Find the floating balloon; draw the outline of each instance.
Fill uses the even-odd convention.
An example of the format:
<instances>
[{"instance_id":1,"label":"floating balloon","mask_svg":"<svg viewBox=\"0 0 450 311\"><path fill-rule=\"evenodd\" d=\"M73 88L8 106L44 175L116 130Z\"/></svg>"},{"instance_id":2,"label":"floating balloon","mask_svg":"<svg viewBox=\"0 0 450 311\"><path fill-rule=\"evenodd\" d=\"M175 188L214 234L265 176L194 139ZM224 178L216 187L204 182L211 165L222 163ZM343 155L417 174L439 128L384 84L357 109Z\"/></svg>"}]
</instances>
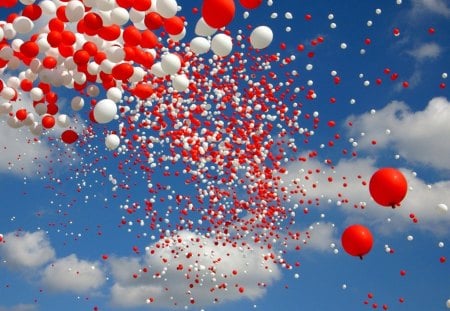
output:
<instances>
[{"instance_id":1,"label":"floating balloon","mask_svg":"<svg viewBox=\"0 0 450 311\"><path fill-rule=\"evenodd\" d=\"M171 53L166 53L168 54L164 54L161 58L161 67L164 72L168 75L171 75L177 73L181 66L181 61L179 57L175 54Z\"/></svg>"},{"instance_id":2,"label":"floating balloon","mask_svg":"<svg viewBox=\"0 0 450 311\"><path fill-rule=\"evenodd\" d=\"M112 121L117 113L117 107L116 103L109 99L104 99L100 101L94 106L93 115L94 117L96 122L101 123L108 123Z\"/></svg>"},{"instance_id":3,"label":"floating balloon","mask_svg":"<svg viewBox=\"0 0 450 311\"><path fill-rule=\"evenodd\" d=\"M160 0L156 1L156 10L162 17L166 18L170 18L174 16L176 14L178 7L176 0Z\"/></svg>"},{"instance_id":4,"label":"floating balloon","mask_svg":"<svg viewBox=\"0 0 450 311\"><path fill-rule=\"evenodd\" d=\"M220 28L224 27L230 23L233 19L235 14L235 5L233 0L204 0L202 8L202 16L205 22L210 26L214 28Z\"/></svg>"},{"instance_id":5,"label":"floating balloon","mask_svg":"<svg viewBox=\"0 0 450 311\"><path fill-rule=\"evenodd\" d=\"M68 144L71 144L78 140L78 135L75 131L71 130L65 130L61 135L61 137L62 141Z\"/></svg>"},{"instance_id":6,"label":"floating balloon","mask_svg":"<svg viewBox=\"0 0 450 311\"><path fill-rule=\"evenodd\" d=\"M372 197L377 203L383 206L392 206L393 208L401 202L405 197L407 193L407 183L406 179L402 173L398 170L393 168L382 168L373 174L370 180L369 185L369 190Z\"/></svg>"},{"instance_id":7,"label":"floating balloon","mask_svg":"<svg viewBox=\"0 0 450 311\"><path fill-rule=\"evenodd\" d=\"M438 209L443 212L448 212L448 206L446 204L442 203L441 203L437 205Z\"/></svg>"},{"instance_id":8,"label":"floating balloon","mask_svg":"<svg viewBox=\"0 0 450 311\"><path fill-rule=\"evenodd\" d=\"M120 138L115 134L110 134L105 137L105 143L106 147L110 150L115 150L120 144Z\"/></svg>"},{"instance_id":9,"label":"floating balloon","mask_svg":"<svg viewBox=\"0 0 450 311\"><path fill-rule=\"evenodd\" d=\"M195 31L196 35L201 36L207 37L208 36L212 36L217 30L217 29L210 26L205 22L203 18L200 18L197 22L195 27Z\"/></svg>"},{"instance_id":10,"label":"floating balloon","mask_svg":"<svg viewBox=\"0 0 450 311\"><path fill-rule=\"evenodd\" d=\"M189 80L185 74L181 74L179 75L175 75L173 79L172 80L173 86L176 91L181 92L185 91L188 88L189 84Z\"/></svg>"},{"instance_id":11,"label":"floating balloon","mask_svg":"<svg viewBox=\"0 0 450 311\"><path fill-rule=\"evenodd\" d=\"M207 39L203 37L196 37L192 39L190 43L190 48L195 54L200 55L206 53L210 50L210 41Z\"/></svg>"},{"instance_id":12,"label":"floating balloon","mask_svg":"<svg viewBox=\"0 0 450 311\"><path fill-rule=\"evenodd\" d=\"M362 259L365 255L369 253L372 248L373 244L373 237L369 229L364 226L357 224L349 226L345 229L341 237L342 246L347 253L353 256L357 256Z\"/></svg>"},{"instance_id":13,"label":"floating balloon","mask_svg":"<svg viewBox=\"0 0 450 311\"><path fill-rule=\"evenodd\" d=\"M218 33L220 34L215 35L212 40L211 43L211 49L217 56L224 57L230 54L232 50L233 46L231 37L223 33Z\"/></svg>"},{"instance_id":14,"label":"floating balloon","mask_svg":"<svg viewBox=\"0 0 450 311\"><path fill-rule=\"evenodd\" d=\"M239 0L240 3L244 8L249 9L254 9L258 7L262 4L262 0Z\"/></svg>"},{"instance_id":15,"label":"floating balloon","mask_svg":"<svg viewBox=\"0 0 450 311\"><path fill-rule=\"evenodd\" d=\"M273 39L273 34L272 29L266 26L257 26L252 32L250 36L250 41L252 46L256 49L263 49L269 46Z\"/></svg>"},{"instance_id":16,"label":"floating balloon","mask_svg":"<svg viewBox=\"0 0 450 311\"><path fill-rule=\"evenodd\" d=\"M51 115L45 115L42 119L41 123L44 128L49 129L53 128L53 127L55 124L55 118Z\"/></svg>"}]
</instances>

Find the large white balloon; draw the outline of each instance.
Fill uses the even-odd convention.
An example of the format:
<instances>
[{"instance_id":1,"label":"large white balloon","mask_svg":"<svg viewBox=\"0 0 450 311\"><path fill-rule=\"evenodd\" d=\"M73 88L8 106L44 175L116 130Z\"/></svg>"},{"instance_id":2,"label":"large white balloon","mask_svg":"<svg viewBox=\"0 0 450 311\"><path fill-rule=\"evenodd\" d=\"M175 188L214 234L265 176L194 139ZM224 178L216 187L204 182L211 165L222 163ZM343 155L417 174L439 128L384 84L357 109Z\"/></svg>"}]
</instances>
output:
<instances>
[{"instance_id":1,"label":"large white balloon","mask_svg":"<svg viewBox=\"0 0 450 311\"><path fill-rule=\"evenodd\" d=\"M221 33L215 35L212 40L211 43L211 50L218 56L223 57L229 55L232 50L233 45L231 37L225 34Z\"/></svg>"},{"instance_id":2,"label":"large white balloon","mask_svg":"<svg viewBox=\"0 0 450 311\"><path fill-rule=\"evenodd\" d=\"M250 41L253 48L258 49L263 49L269 46L273 39L273 34L272 29L266 26L260 26L255 28L252 32L250 36Z\"/></svg>"},{"instance_id":3,"label":"large white balloon","mask_svg":"<svg viewBox=\"0 0 450 311\"><path fill-rule=\"evenodd\" d=\"M164 72L168 75L170 75L174 74L180 69L181 65L181 61L179 57L175 54L171 53L167 53L161 57L161 67Z\"/></svg>"},{"instance_id":4,"label":"large white balloon","mask_svg":"<svg viewBox=\"0 0 450 311\"><path fill-rule=\"evenodd\" d=\"M192 52L198 55L200 55L206 53L210 50L210 41L207 39L203 37L196 37L192 39L190 43L190 48Z\"/></svg>"},{"instance_id":5,"label":"large white balloon","mask_svg":"<svg viewBox=\"0 0 450 311\"><path fill-rule=\"evenodd\" d=\"M27 17L23 16L18 16L20 17L16 17L13 22L13 26L15 30L18 34L24 34L29 32L33 29L34 25L33 21Z\"/></svg>"},{"instance_id":6,"label":"large white balloon","mask_svg":"<svg viewBox=\"0 0 450 311\"><path fill-rule=\"evenodd\" d=\"M162 17L166 18L170 18L176 15L178 7L176 0L158 0L156 3L156 10Z\"/></svg>"},{"instance_id":7,"label":"large white balloon","mask_svg":"<svg viewBox=\"0 0 450 311\"><path fill-rule=\"evenodd\" d=\"M165 74L164 70L163 70L160 62L158 62L153 64L150 70L151 73L157 77L164 77L165 75Z\"/></svg>"},{"instance_id":8,"label":"large white balloon","mask_svg":"<svg viewBox=\"0 0 450 311\"><path fill-rule=\"evenodd\" d=\"M117 112L117 106L115 102L109 99L104 99L97 102L97 103L94 107L93 114L96 121L97 122L102 124L107 123L108 123L113 120Z\"/></svg>"},{"instance_id":9,"label":"large white balloon","mask_svg":"<svg viewBox=\"0 0 450 311\"><path fill-rule=\"evenodd\" d=\"M113 150L117 148L120 144L120 138L115 134L110 134L105 137L105 144L106 146L109 150Z\"/></svg>"}]
</instances>

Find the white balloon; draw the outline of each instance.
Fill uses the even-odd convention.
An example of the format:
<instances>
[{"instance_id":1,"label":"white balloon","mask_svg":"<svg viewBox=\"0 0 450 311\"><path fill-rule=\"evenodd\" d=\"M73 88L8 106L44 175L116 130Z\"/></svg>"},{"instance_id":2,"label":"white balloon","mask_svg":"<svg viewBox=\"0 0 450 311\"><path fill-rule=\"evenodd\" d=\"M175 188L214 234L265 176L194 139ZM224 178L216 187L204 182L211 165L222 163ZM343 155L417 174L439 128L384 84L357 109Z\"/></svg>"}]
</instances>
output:
<instances>
[{"instance_id":1,"label":"white balloon","mask_svg":"<svg viewBox=\"0 0 450 311\"><path fill-rule=\"evenodd\" d=\"M257 26L252 32L250 36L250 41L253 48L258 49L263 49L269 46L273 39L273 34L272 29L266 26Z\"/></svg>"},{"instance_id":2,"label":"white balloon","mask_svg":"<svg viewBox=\"0 0 450 311\"><path fill-rule=\"evenodd\" d=\"M125 57L125 52L122 47L118 46L112 46L106 49L106 51L107 59L112 62L114 63L118 63L123 61Z\"/></svg>"},{"instance_id":3,"label":"white balloon","mask_svg":"<svg viewBox=\"0 0 450 311\"><path fill-rule=\"evenodd\" d=\"M77 22L83 18L85 10L83 3L77 0L73 0L68 3L66 7L65 14L69 22Z\"/></svg>"},{"instance_id":4,"label":"white balloon","mask_svg":"<svg viewBox=\"0 0 450 311\"><path fill-rule=\"evenodd\" d=\"M176 15L178 7L176 0L157 0L156 3L156 10L162 17L166 18L170 18Z\"/></svg>"},{"instance_id":5,"label":"white balloon","mask_svg":"<svg viewBox=\"0 0 450 311\"><path fill-rule=\"evenodd\" d=\"M161 66L163 70L167 75L171 75L176 73L180 68L181 66L181 62L180 58L176 55L172 53L167 53L161 57Z\"/></svg>"},{"instance_id":6,"label":"white balloon","mask_svg":"<svg viewBox=\"0 0 450 311\"><path fill-rule=\"evenodd\" d=\"M70 124L70 118L65 114L61 114L57 116L56 121L57 125L62 128L67 128Z\"/></svg>"},{"instance_id":7,"label":"white balloon","mask_svg":"<svg viewBox=\"0 0 450 311\"><path fill-rule=\"evenodd\" d=\"M165 75L164 69L163 71L160 61L152 65L150 72L157 77L164 77Z\"/></svg>"},{"instance_id":8,"label":"white balloon","mask_svg":"<svg viewBox=\"0 0 450 311\"><path fill-rule=\"evenodd\" d=\"M448 212L448 206L446 204L442 203L440 203L439 205L438 203L438 207L440 211L444 212Z\"/></svg>"},{"instance_id":9,"label":"white balloon","mask_svg":"<svg viewBox=\"0 0 450 311\"><path fill-rule=\"evenodd\" d=\"M34 0L19 0L22 4L26 5L30 5L34 3L36 1Z\"/></svg>"},{"instance_id":10,"label":"white balloon","mask_svg":"<svg viewBox=\"0 0 450 311\"><path fill-rule=\"evenodd\" d=\"M117 106L115 102L109 99L104 99L97 102L97 103L94 107L93 114L96 121L97 122L102 124L107 123L108 123L113 120L117 112Z\"/></svg>"},{"instance_id":11,"label":"white balloon","mask_svg":"<svg viewBox=\"0 0 450 311\"><path fill-rule=\"evenodd\" d=\"M16 17L13 22L13 26L16 32L20 34L24 34L29 32L33 29L34 25L33 21L29 18L24 16L18 16L20 17Z\"/></svg>"},{"instance_id":12,"label":"white balloon","mask_svg":"<svg viewBox=\"0 0 450 311\"><path fill-rule=\"evenodd\" d=\"M43 14L48 15L54 15L56 11L56 5L53 1L49 0L45 0L39 3L40 8L41 7Z\"/></svg>"},{"instance_id":13,"label":"white balloon","mask_svg":"<svg viewBox=\"0 0 450 311\"><path fill-rule=\"evenodd\" d=\"M188 88L189 84L189 80L185 74L181 74L179 75L175 75L172 80L172 83L175 90L179 92L183 92L184 91Z\"/></svg>"},{"instance_id":14,"label":"white balloon","mask_svg":"<svg viewBox=\"0 0 450 311\"><path fill-rule=\"evenodd\" d=\"M100 90L98 86L92 84L87 87L87 95L89 95L91 97L96 97L100 94Z\"/></svg>"},{"instance_id":15,"label":"white balloon","mask_svg":"<svg viewBox=\"0 0 450 311\"><path fill-rule=\"evenodd\" d=\"M35 120L34 114L30 112L27 115L26 119L23 121L24 125L28 126L32 126L34 124Z\"/></svg>"},{"instance_id":16,"label":"white balloon","mask_svg":"<svg viewBox=\"0 0 450 311\"><path fill-rule=\"evenodd\" d=\"M183 30L182 29L181 33L174 35L169 35L172 40L176 42L180 41L185 37L186 33L186 29L184 27Z\"/></svg>"},{"instance_id":17,"label":"white balloon","mask_svg":"<svg viewBox=\"0 0 450 311\"><path fill-rule=\"evenodd\" d=\"M4 33L3 28L0 28L0 40L1 42L4 38Z\"/></svg>"},{"instance_id":18,"label":"white balloon","mask_svg":"<svg viewBox=\"0 0 450 311\"><path fill-rule=\"evenodd\" d=\"M134 83L137 82L142 81L142 80L146 74L146 72L143 68L139 67L135 67L134 70L133 75L128 79L130 83Z\"/></svg>"},{"instance_id":19,"label":"white balloon","mask_svg":"<svg viewBox=\"0 0 450 311\"><path fill-rule=\"evenodd\" d=\"M116 7L116 1L114 0L98 0L96 1L95 1L97 8L98 8L102 11L109 11Z\"/></svg>"},{"instance_id":20,"label":"white balloon","mask_svg":"<svg viewBox=\"0 0 450 311\"><path fill-rule=\"evenodd\" d=\"M7 124L12 128L19 128L23 126L23 123L20 121L15 117L10 117L9 119L8 117Z\"/></svg>"},{"instance_id":21,"label":"white balloon","mask_svg":"<svg viewBox=\"0 0 450 311\"><path fill-rule=\"evenodd\" d=\"M0 103L0 114L7 114L11 112L13 107L12 108L12 104L8 101L6 102Z\"/></svg>"},{"instance_id":22,"label":"white balloon","mask_svg":"<svg viewBox=\"0 0 450 311\"><path fill-rule=\"evenodd\" d=\"M449 298L446 302L446 307L450 309L450 300Z\"/></svg>"},{"instance_id":23,"label":"white balloon","mask_svg":"<svg viewBox=\"0 0 450 311\"><path fill-rule=\"evenodd\" d=\"M10 100L14 98L16 96L16 92L13 88L5 86L0 93L1 97L6 100Z\"/></svg>"},{"instance_id":24,"label":"white balloon","mask_svg":"<svg viewBox=\"0 0 450 311\"><path fill-rule=\"evenodd\" d=\"M34 106L34 108L35 112L40 116L46 113L47 113L47 107L45 103L40 103Z\"/></svg>"},{"instance_id":25,"label":"white balloon","mask_svg":"<svg viewBox=\"0 0 450 311\"><path fill-rule=\"evenodd\" d=\"M123 94L121 90L119 88L115 87L110 87L112 88L109 88L106 94L107 98L117 103L122 99Z\"/></svg>"},{"instance_id":26,"label":"white balloon","mask_svg":"<svg viewBox=\"0 0 450 311\"><path fill-rule=\"evenodd\" d=\"M35 123L29 127L30 129L30 131L33 135L38 136L42 135L43 131L43 129L42 125L37 122L33 122Z\"/></svg>"},{"instance_id":27,"label":"white balloon","mask_svg":"<svg viewBox=\"0 0 450 311\"><path fill-rule=\"evenodd\" d=\"M105 144L106 146L109 150L113 150L117 148L120 144L120 138L115 134L110 134L105 137Z\"/></svg>"},{"instance_id":28,"label":"white balloon","mask_svg":"<svg viewBox=\"0 0 450 311\"><path fill-rule=\"evenodd\" d=\"M203 37L196 37L192 39L190 43L190 48L192 52L198 55L200 55L206 53L210 50L211 45L209 40Z\"/></svg>"},{"instance_id":29,"label":"white balloon","mask_svg":"<svg viewBox=\"0 0 450 311\"><path fill-rule=\"evenodd\" d=\"M73 98L71 102L71 106L72 110L77 111L81 110L84 106L84 99L82 97L78 96L77 96Z\"/></svg>"},{"instance_id":30,"label":"white balloon","mask_svg":"<svg viewBox=\"0 0 450 311\"><path fill-rule=\"evenodd\" d=\"M3 25L3 27L4 37L9 40L13 39L16 35L17 34L12 24L8 23L7 23Z\"/></svg>"},{"instance_id":31,"label":"white balloon","mask_svg":"<svg viewBox=\"0 0 450 311\"><path fill-rule=\"evenodd\" d=\"M225 34L221 33L215 35L212 40L211 43L211 50L218 56L223 57L229 55L232 50L233 46L231 37Z\"/></svg>"},{"instance_id":32,"label":"white balloon","mask_svg":"<svg viewBox=\"0 0 450 311\"><path fill-rule=\"evenodd\" d=\"M215 30L217 29L213 28L206 23L203 18L200 18L197 22L195 27L195 31L196 35L201 36L206 36L204 37L211 36L217 31Z\"/></svg>"},{"instance_id":33,"label":"white balloon","mask_svg":"<svg viewBox=\"0 0 450 311\"><path fill-rule=\"evenodd\" d=\"M130 17L129 13L128 12L125 8L119 7L118 8L114 8L111 12L110 16L112 24L122 25L126 24L129 21Z\"/></svg>"},{"instance_id":34,"label":"white balloon","mask_svg":"<svg viewBox=\"0 0 450 311\"><path fill-rule=\"evenodd\" d=\"M145 12L139 11L133 8L131 8L129 12L129 18L132 23L133 21L133 24L138 23L139 23L144 20L145 16Z\"/></svg>"}]
</instances>

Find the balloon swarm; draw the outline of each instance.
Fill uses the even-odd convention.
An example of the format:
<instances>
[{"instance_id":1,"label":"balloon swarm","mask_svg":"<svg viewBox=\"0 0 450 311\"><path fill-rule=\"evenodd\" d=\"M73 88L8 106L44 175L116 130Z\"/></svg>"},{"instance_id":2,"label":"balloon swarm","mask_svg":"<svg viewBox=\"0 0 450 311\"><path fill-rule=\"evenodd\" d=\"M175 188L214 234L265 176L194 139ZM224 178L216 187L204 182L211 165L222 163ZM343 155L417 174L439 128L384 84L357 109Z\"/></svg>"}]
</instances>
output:
<instances>
[{"instance_id":1,"label":"balloon swarm","mask_svg":"<svg viewBox=\"0 0 450 311\"><path fill-rule=\"evenodd\" d=\"M376 237L365 225L353 224L344 229L342 224L357 221L384 228L392 221L400 222L396 232L423 218L433 224L434 218L419 208L407 194L412 185L423 186L416 177L387 166L376 171L373 155L403 134L403 129L380 136L377 122L387 121L387 108L379 118L373 109L367 114L365 105L356 105L358 97L367 103L382 95L414 89L421 71L404 73L378 55L371 55L372 48L390 52L382 44L400 46L398 37L410 37L416 34L401 27L385 30L392 22L385 19L375 26L372 19L364 21L362 31L353 31L358 18L330 3L330 9L307 10L308 3L287 12L289 1L225 0L179 1L165 0L2 0L0 5L5 15L0 23L0 123L7 141L0 139L3 154L31 146L28 158L15 155L4 161L12 173L31 174L25 158L34 166L31 170L55 196L58 217L77 217L80 201L90 205L96 214L85 218L86 236L95 218L105 222L96 225L97 239L108 234L102 230L138 237L118 240L134 258L121 257L106 245L99 244L96 269L61 268L65 262L80 268L87 262L74 257L58 258L51 249L40 264L24 264L27 268L47 265L41 282L56 292L64 289L51 283L51 272L77 271L77 276L65 283L66 291L81 293L101 291L107 270L113 275L112 301L121 306L204 307L221 302L258 298L283 274L300 268L297 252L328 249L337 256L341 247L349 255L361 258L381 256ZM16 260L8 255L9 243L36 238L44 250L48 244L40 224L37 232L0 233L0 257L5 265ZM440 50L432 41L426 48L404 52L422 64L438 57ZM66 231L75 222L51 221L47 233ZM336 256L352 268L370 264L371 258L360 262ZM443 198L433 203L440 215L446 215L448 209ZM87 292L78 288L80 276L91 275ZM383 19L382 10L366 3L374 18ZM402 103L394 102L391 107L413 119ZM442 74L436 90L444 93L446 73ZM325 213L342 221L338 224L324 221ZM369 68L354 79L356 67ZM409 162L391 161L391 166L407 166ZM439 35L435 28L429 27L426 36ZM395 5L382 3L392 11L402 3L398 0ZM344 28L351 26L348 32L339 32L339 17ZM381 209L378 205L396 207L402 203L402 209ZM408 157L409 144L398 145ZM335 244L337 232L342 232L340 245ZM386 253L394 254L393 247L385 246ZM39 220L50 214L37 212ZM91 283L97 272L101 281ZM373 61L361 60L357 57L372 57ZM63 208L71 194L75 198ZM27 252L39 251L27 246ZM446 257L440 254L441 265Z\"/></svg>"}]
</instances>

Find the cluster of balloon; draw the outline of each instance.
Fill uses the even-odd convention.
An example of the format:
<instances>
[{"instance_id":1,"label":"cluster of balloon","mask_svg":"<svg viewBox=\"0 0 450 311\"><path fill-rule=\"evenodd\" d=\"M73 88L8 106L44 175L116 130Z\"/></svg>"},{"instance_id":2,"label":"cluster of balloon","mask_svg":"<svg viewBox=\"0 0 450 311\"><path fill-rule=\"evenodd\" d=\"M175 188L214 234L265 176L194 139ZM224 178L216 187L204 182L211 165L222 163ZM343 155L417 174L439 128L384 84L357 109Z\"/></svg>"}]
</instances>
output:
<instances>
[{"instance_id":1,"label":"cluster of balloon","mask_svg":"<svg viewBox=\"0 0 450 311\"><path fill-rule=\"evenodd\" d=\"M382 206L396 208L406 196L408 187L406 178L400 171L394 168L387 168L382 168L375 172L372 176L369 183L369 190L371 195L375 202Z\"/></svg>"},{"instance_id":2,"label":"cluster of balloon","mask_svg":"<svg viewBox=\"0 0 450 311\"><path fill-rule=\"evenodd\" d=\"M341 238L341 242L343 247L346 252L352 256L357 256L362 260L364 256L370 252L373 246L373 237L371 231L366 227L357 223L346 228L343 232Z\"/></svg>"}]
</instances>

